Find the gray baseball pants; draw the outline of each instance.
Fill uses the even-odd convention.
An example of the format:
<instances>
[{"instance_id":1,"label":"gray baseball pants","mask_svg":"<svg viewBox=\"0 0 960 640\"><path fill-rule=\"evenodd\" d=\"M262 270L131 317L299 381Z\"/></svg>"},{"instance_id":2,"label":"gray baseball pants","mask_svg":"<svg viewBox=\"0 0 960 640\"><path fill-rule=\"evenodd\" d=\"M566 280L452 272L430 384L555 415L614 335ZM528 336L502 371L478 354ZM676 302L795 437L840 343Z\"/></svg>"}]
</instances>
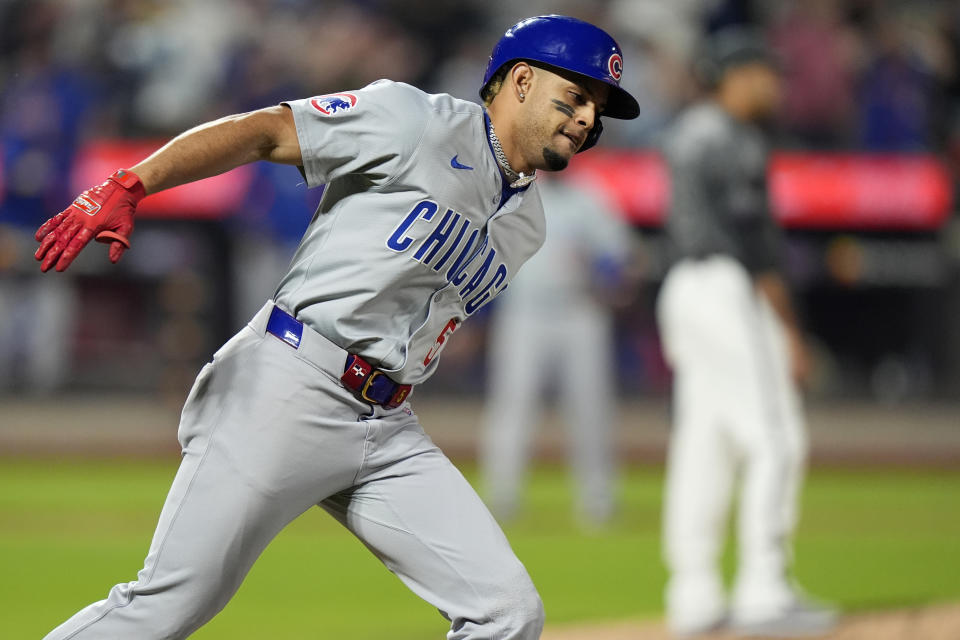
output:
<instances>
[{"instance_id":1,"label":"gray baseball pants","mask_svg":"<svg viewBox=\"0 0 960 640\"><path fill-rule=\"evenodd\" d=\"M526 570L513 553L503 533L471 486L424 432L408 404L389 410L362 402L339 382L347 353L306 326L297 350L265 331L271 302L202 369L184 406L179 431L183 460L166 500L146 560L135 581L113 586L106 599L87 606L46 636L47 640L137 640L184 638L211 619L230 600L256 559L281 529L312 506L320 505L354 534L415 593L438 608L451 623L448 640L532 640L540 637L544 617L542 604Z\"/></svg>"}]
</instances>

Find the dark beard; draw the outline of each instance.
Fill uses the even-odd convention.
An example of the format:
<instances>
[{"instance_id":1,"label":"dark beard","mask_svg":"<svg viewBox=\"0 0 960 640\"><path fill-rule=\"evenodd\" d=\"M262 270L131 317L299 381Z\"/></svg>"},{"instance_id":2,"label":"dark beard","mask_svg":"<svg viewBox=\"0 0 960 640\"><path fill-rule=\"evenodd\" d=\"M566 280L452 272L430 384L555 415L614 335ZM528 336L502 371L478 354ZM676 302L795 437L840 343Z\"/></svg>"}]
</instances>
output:
<instances>
[{"instance_id":1,"label":"dark beard","mask_svg":"<svg viewBox=\"0 0 960 640\"><path fill-rule=\"evenodd\" d=\"M543 151L543 156L546 163L546 169L550 171L559 171L565 169L568 164L568 159L561 156L552 150L544 146Z\"/></svg>"}]
</instances>

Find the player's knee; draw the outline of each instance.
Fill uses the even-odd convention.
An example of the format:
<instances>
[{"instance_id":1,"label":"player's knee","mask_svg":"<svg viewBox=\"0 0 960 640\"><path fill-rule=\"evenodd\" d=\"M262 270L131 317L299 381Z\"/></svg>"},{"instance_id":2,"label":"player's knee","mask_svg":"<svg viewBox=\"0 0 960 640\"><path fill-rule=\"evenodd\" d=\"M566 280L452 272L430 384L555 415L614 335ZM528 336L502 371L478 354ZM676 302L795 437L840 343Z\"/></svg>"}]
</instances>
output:
<instances>
[{"instance_id":1,"label":"player's knee","mask_svg":"<svg viewBox=\"0 0 960 640\"><path fill-rule=\"evenodd\" d=\"M186 638L212 619L224 606L205 602L180 602L173 606L158 607L156 614L150 617L151 633L157 633L156 638Z\"/></svg>"},{"instance_id":2,"label":"player's knee","mask_svg":"<svg viewBox=\"0 0 960 640\"><path fill-rule=\"evenodd\" d=\"M534 588L531 593L525 605L525 625L524 629L529 633L531 638L539 638L544 626L545 620L545 612L542 600Z\"/></svg>"},{"instance_id":3,"label":"player's knee","mask_svg":"<svg viewBox=\"0 0 960 640\"><path fill-rule=\"evenodd\" d=\"M500 622L501 630L501 637L511 640L534 640L540 637L545 621L545 613L543 603L534 586L531 584L514 594L501 610Z\"/></svg>"},{"instance_id":4,"label":"player's knee","mask_svg":"<svg viewBox=\"0 0 960 640\"><path fill-rule=\"evenodd\" d=\"M183 576L178 580L159 580L146 585L136 582L117 585L112 589L109 599L119 606L128 622L151 630L142 638L186 638L215 616L227 603L232 592L217 588L217 584L203 584L203 580L182 580Z\"/></svg>"}]
</instances>

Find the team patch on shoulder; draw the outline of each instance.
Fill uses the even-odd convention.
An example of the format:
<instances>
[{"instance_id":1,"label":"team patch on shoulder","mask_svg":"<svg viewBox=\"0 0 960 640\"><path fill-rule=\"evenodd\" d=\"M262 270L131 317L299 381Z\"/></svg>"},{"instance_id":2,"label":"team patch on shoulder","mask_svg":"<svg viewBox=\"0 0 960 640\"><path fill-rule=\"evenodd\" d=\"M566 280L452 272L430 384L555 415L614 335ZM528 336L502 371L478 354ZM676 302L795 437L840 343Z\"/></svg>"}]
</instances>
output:
<instances>
[{"instance_id":1,"label":"team patch on shoulder","mask_svg":"<svg viewBox=\"0 0 960 640\"><path fill-rule=\"evenodd\" d=\"M335 93L316 97L311 99L310 103L317 111L323 115L328 116L349 110L356 106L358 99L354 94L346 93Z\"/></svg>"}]
</instances>

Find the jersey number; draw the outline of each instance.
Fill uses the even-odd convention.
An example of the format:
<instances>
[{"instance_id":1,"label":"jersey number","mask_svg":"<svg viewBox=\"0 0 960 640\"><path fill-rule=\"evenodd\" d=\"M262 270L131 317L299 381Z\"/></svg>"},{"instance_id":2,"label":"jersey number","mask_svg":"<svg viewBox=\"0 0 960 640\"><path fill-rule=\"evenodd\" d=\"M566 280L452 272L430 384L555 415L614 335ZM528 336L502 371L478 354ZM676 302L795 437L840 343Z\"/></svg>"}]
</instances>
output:
<instances>
[{"instance_id":1,"label":"jersey number","mask_svg":"<svg viewBox=\"0 0 960 640\"><path fill-rule=\"evenodd\" d=\"M456 318L449 320L437 338L435 344L428 353L423 362L424 366L427 366L440 352L444 347L447 337L455 331L459 325L459 321Z\"/></svg>"}]
</instances>

